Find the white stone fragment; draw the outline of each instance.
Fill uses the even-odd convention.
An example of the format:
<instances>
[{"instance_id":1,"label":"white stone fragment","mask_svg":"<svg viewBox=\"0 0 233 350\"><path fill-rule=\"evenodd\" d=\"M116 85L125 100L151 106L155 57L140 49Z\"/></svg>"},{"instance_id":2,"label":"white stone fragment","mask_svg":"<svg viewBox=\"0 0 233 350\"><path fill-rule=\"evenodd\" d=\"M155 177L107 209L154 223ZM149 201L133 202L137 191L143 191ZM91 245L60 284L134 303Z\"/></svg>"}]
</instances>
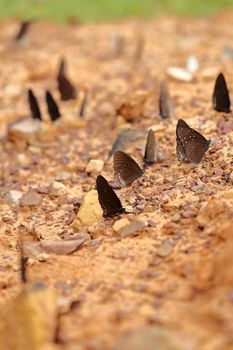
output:
<instances>
[{"instance_id":1,"label":"white stone fragment","mask_svg":"<svg viewBox=\"0 0 233 350\"><path fill-rule=\"evenodd\" d=\"M41 121L30 118L25 118L25 119L18 121L11 125L11 129L12 131L20 133L29 135L38 132L40 129L40 122Z\"/></svg>"},{"instance_id":2,"label":"white stone fragment","mask_svg":"<svg viewBox=\"0 0 233 350\"><path fill-rule=\"evenodd\" d=\"M194 55L192 55L188 57L186 65L186 70L192 74L194 74L198 71L199 67L199 63L197 59Z\"/></svg>"},{"instance_id":3,"label":"white stone fragment","mask_svg":"<svg viewBox=\"0 0 233 350\"><path fill-rule=\"evenodd\" d=\"M5 196L7 202L11 205L19 206L19 202L23 194L23 192L22 191L12 190L10 191L6 194L6 198Z\"/></svg>"},{"instance_id":4,"label":"white stone fragment","mask_svg":"<svg viewBox=\"0 0 233 350\"><path fill-rule=\"evenodd\" d=\"M166 72L169 76L173 78L181 81L190 82L193 78L193 74L190 72L184 69L179 67L172 66L167 68Z\"/></svg>"}]
</instances>

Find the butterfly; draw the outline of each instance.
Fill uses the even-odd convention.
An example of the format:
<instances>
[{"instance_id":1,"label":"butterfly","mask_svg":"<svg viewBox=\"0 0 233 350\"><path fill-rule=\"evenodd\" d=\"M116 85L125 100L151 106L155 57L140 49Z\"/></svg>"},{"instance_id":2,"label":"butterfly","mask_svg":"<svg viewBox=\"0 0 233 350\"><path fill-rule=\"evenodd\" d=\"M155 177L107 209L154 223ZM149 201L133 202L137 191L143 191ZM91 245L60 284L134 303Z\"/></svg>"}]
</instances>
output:
<instances>
[{"instance_id":1,"label":"butterfly","mask_svg":"<svg viewBox=\"0 0 233 350\"><path fill-rule=\"evenodd\" d=\"M143 174L143 171L136 162L136 161L123 151L116 151L114 154L113 160L113 164L115 175L118 181L121 185L123 187L131 185L133 182Z\"/></svg>"},{"instance_id":2,"label":"butterfly","mask_svg":"<svg viewBox=\"0 0 233 350\"><path fill-rule=\"evenodd\" d=\"M20 41L27 35L29 27L31 24L31 22L29 21L23 21L21 24L19 29L15 37L15 41Z\"/></svg>"},{"instance_id":3,"label":"butterfly","mask_svg":"<svg viewBox=\"0 0 233 350\"><path fill-rule=\"evenodd\" d=\"M52 121L55 121L61 117L61 115L58 107L57 104L54 99L52 95L49 91L46 91L46 100L48 111L49 114Z\"/></svg>"},{"instance_id":4,"label":"butterfly","mask_svg":"<svg viewBox=\"0 0 233 350\"><path fill-rule=\"evenodd\" d=\"M170 95L168 87L166 81L162 81L160 85L160 89L159 106L159 112L160 116L164 119L166 118L173 117L174 115L174 108L172 99Z\"/></svg>"},{"instance_id":5,"label":"butterfly","mask_svg":"<svg viewBox=\"0 0 233 350\"><path fill-rule=\"evenodd\" d=\"M152 129L150 129L147 136L147 140L145 150L144 158L144 162L150 164L150 163L154 163L157 159L156 145L154 133Z\"/></svg>"},{"instance_id":6,"label":"butterfly","mask_svg":"<svg viewBox=\"0 0 233 350\"><path fill-rule=\"evenodd\" d=\"M221 73L220 72L216 80L214 89L212 101L213 101L213 107L216 111L221 112L229 113L231 112L230 107L230 102L229 93L225 79L223 74Z\"/></svg>"},{"instance_id":7,"label":"butterfly","mask_svg":"<svg viewBox=\"0 0 233 350\"><path fill-rule=\"evenodd\" d=\"M177 144L176 151L178 160L183 161L187 161L198 164L202 159L206 151L209 147L211 141L205 139L205 137L195 130L189 127L187 123L183 120L179 118L177 125L176 132L176 136Z\"/></svg>"},{"instance_id":8,"label":"butterfly","mask_svg":"<svg viewBox=\"0 0 233 350\"><path fill-rule=\"evenodd\" d=\"M33 119L42 120L41 115L41 114L38 102L32 90L30 88L28 91L28 100L31 112Z\"/></svg>"},{"instance_id":9,"label":"butterfly","mask_svg":"<svg viewBox=\"0 0 233 350\"><path fill-rule=\"evenodd\" d=\"M77 96L76 90L74 86L72 84L67 77L65 73L65 62L66 61L62 60L60 66L57 78L59 93L60 91L61 100L66 101L71 99L75 99Z\"/></svg>"},{"instance_id":10,"label":"butterfly","mask_svg":"<svg viewBox=\"0 0 233 350\"><path fill-rule=\"evenodd\" d=\"M96 180L96 187L98 194L98 199L101 207L103 211L103 217L105 217L114 216L125 212L125 210L122 206L120 200L112 188L108 183L108 182L103 176L99 175L98 176Z\"/></svg>"}]
</instances>

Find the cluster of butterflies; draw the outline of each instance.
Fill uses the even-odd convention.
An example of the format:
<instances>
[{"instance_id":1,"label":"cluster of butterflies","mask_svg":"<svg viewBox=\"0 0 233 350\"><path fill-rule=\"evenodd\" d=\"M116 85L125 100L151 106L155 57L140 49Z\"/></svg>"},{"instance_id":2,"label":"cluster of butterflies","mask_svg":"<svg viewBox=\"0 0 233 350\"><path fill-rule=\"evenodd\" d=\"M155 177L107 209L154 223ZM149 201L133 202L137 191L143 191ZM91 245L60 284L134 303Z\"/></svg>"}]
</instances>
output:
<instances>
[{"instance_id":1,"label":"cluster of butterflies","mask_svg":"<svg viewBox=\"0 0 233 350\"><path fill-rule=\"evenodd\" d=\"M176 153L179 161L191 162L196 164L200 163L211 142L197 131L193 129L183 120L179 118L176 129ZM113 166L116 178L122 187L130 186L135 180L142 176L144 170L140 168L136 161L129 155L122 151L115 151L113 158ZM96 180L96 185L99 202L102 208L104 217L108 217L120 214L125 211L117 195L104 177L99 175ZM214 109L219 112L230 113L230 101L228 88L223 74L219 73L215 83L212 102ZM58 89L60 93L61 100L65 101L77 98L77 93L74 86L67 77L66 72L65 61L62 59L57 77ZM174 113L173 103L166 82L162 82L160 88L159 109L161 118L168 118L173 117ZM145 150L144 161L147 164L151 164L158 160L154 132L150 129L148 133ZM58 106L50 91L46 91L46 100L48 112L53 122L62 117ZM31 88L28 92L28 99L32 117L37 120L42 120L41 113L38 102ZM16 38L17 41L24 36L28 29L29 23L24 22ZM83 117L87 100L86 94L83 99L79 113L79 116Z\"/></svg>"},{"instance_id":2,"label":"cluster of butterflies","mask_svg":"<svg viewBox=\"0 0 233 350\"><path fill-rule=\"evenodd\" d=\"M61 101L66 101L77 98L77 92L75 87L72 83L67 76L66 69L66 63L64 59L62 59L60 65L57 77L58 88L60 95ZM61 114L57 103L52 95L50 91L46 91L45 98L49 115L52 122L53 122L60 118ZM31 113L32 118L37 120L42 121L42 117L38 101L32 89L28 89L28 101ZM23 41L27 35L30 27L33 23L30 21L23 21L20 26L18 31L15 37L14 36L14 41L19 43ZM79 117L83 117L87 101L87 97L85 94L79 111Z\"/></svg>"},{"instance_id":3,"label":"cluster of butterflies","mask_svg":"<svg viewBox=\"0 0 233 350\"><path fill-rule=\"evenodd\" d=\"M200 163L205 153L210 146L211 140L207 140L204 136L197 131L193 129L183 120L179 119L177 123L176 132L176 152L178 160L196 164ZM113 158L113 166L116 179L122 187L130 186L135 180L142 176L144 172L133 158L124 152L122 151L115 151ZM98 194L98 199L103 212L103 217L109 217L121 214L127 211L123 207L120 200L106 179L101 175L99 175L96 180L96 187ZM216 79L213 95L213 108L219 112L230 113L230 102L229 93L224 76L221 72ZM153 164L157 159L155 138L153 130L150 129L147 136L144 158L144 162L147 164ZM160 115L161 113L161 102L160 104Z\"/></svg>"},{"instance_id":4,"label":"cluster of butterflies","mask_svg":"<svg viewBox=\"0 0 233 350\"><path fill-rule=\"evenodd\" d=\"M66 72L66 66L64 58L60 64L59 71L57 77L58 88L60 95L61 101L66 101L77 98L77 93L75 88L68 78ZM52 122L54 122L61 117L61 113L59 109L58 105L51 93L48 89L45 94L45 98L47 106L48 113ZM32 118L37 120L42 121L42 116L38 101L32 89L28 89L28 101L31 113ZM79 117L83 117L84 115L87 102L87 97L85 94L80 107L79 113Z\"/></svg>"}]
</instances>

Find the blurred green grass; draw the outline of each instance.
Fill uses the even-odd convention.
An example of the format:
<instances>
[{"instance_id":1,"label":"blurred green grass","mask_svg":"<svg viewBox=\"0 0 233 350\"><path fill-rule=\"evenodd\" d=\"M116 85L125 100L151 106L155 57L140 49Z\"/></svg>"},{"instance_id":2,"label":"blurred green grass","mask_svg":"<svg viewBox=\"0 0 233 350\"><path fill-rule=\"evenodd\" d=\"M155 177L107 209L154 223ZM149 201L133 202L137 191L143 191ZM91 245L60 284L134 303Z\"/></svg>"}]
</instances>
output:
<instances>
[{"instance_id":1,"label":"blurred green grass","mask_svg":"<svg viewBox=\"0 0 233 350\"><path fill-rule=\"evenodd\" d=\"M82 21L97 21L110 20L128 17L141 17L148 18L164 12L175 13L196 16L211 14L231 7L233 8L233 0L0 0L0 18L15 17L25 19L45 18L63 22L69 18L74 17Z\"/></svg>"}]
</instances>

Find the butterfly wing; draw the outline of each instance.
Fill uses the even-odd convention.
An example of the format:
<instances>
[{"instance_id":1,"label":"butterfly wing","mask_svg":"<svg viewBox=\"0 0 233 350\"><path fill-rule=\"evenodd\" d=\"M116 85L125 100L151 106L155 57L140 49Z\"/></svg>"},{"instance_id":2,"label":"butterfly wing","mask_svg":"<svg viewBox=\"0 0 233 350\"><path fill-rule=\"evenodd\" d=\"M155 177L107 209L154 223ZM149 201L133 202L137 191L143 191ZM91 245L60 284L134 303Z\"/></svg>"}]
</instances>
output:
<instances>
[{"instance_id":1,"label":"butterfly wing","mask_svg":"<svg viewBox=\"0 0 233 350\"><path fill-rule=\"evenodd\" d=\"M29 89L28 92L28 100L31 112L33 119L42 120L41 115L41 114L38 102L36 98L31 89Z\"/></svg>"},{"instance_id":2,"label":"butterfly wing","mask_svg":"<svg viewBox=\"0 0 233 350\"><path fill-rule=\"evenodd\" d=\"M213 101L213 107L216 111L228 113L231 111L230 108L230 102L229 93L225 79L223 74L221 73L220 72L216 80L214 89L212 101Z\"/></svg>"},{"instance_id":3,"label":"butterfly wing","mask_svg":"<svg viewBox=\"0 0 233 350\"><path fill-rule=\"evenodd\" d=\"M179 119L177 124L176 131L176 143L177 141L176 150L178 160L182 161L186 161L187 159L185 148L185 145L190 135L190 129L188 125L184 120L180 119Z\"/></svg>"},{"instance_id":4,"label":"butterfly wing","mask_svg":"<svg viewBox=\"0 0 233 350\"><path fill-rule=\"evenodd\" d=\"M29 27L30 27L31 23L30 21L23 21L20 26L19 30L15 38L15 41L19 41L21 40L27 35Z\"/></svg>"},{"instance_id":5,"label":"butterfly wing","mask_svg":"<svg viewBox=\"0 0 233 350\"><path fill-rule=\"evenodd\" d=\"M61 117L61 115L58 107L53 97L49 91L47 91L46 94L46 100L48 111L49 114L52 121L55 121Z\"/></svg>"},{"instance_id":6,"label":"butterfly wing","mask_svg":"<svg viewBox=\"0 0 233 350\"><path fill-rule=\"evenodd\" d=\"M178 122L176 131L177 139L177 158L180 160L187 160L194 163L199 163L202 159L205 153L209 146L210 141L206 140L205 137L195 130L189 127L187 123L180 119Z\"/></svg>"},{"instance_id":7,"label":"butterfly wing","mask_svg":"<svg viewBox=\"0 0 233 350\"><path fill-rule=\"evenodd\" d=\"M100 204L103 211L103 216L105 217L112 216L125 212L125 210L122 206L120 201L118 197L112 188L108 183L106 179L103 176L99 175L96 180L96 186L98 194L98 199Z\"/></svg>"},{"instance_id":8,"label":"butterfly wing","mask_svg":"<svg viewBox=\"0 0 233 350\"><path fill-rule=\"evenodd\" d=\"M186 153L187 157L189 160L190 161L197 164L200 163L205 153L209 146L210 142L211 141L206 140L200 133L199 135L194 137L187 143L186 148Z\"/></svg>"},{"instance_id":9,"label":"butterfly wing","mask_svg":"<svg viewBox=\"0 0 233 350\"><path fill-rule=\"evenodd\" d=\"M161 117L165 119L166 118L172 117L174 114L174 108L172 99L170 95L168 87L166 81L162 81L160 87L159 107L159 113Z\"/></svg>"},{"instance_id":10,"label":"butterfly wing","mask_svg":"<svg viewBox=\"0 0 233 350\"><path fill-rule=\"evenodd\" d=\"M147 163L152 163L156 161L157 160L156 149L156 145L154 133L152 129L150 129L147 136L147 140L145 149L144 160Z\"/></svg>"},{"instance_id":11,"label":"butterfly wing","mask_svg":"<svg viewBox=\"0 0 233 350\"><path fill-rule=\"evenodd\" d=\"M60 65L58 74L57 78L59 93L60 91L61 100L66 101L71 99L75 99L77 96L76 89L67 77L66 74L66 63L64 59L62 59Z\"/></svg>"},{"instance_id":12,"label":"butterfly wing","mask_svg":"<svg viewBox=\"0 0 233 350\"><path fill-rule=\"evenodd\" d=\"M179 161L186 161L187 159L185 149L183 146L183 145L179 138L177 136L176 143L177 141L176 147L176 151L177 157Z\"/></svg>"},{"instance_id":13,"label":"butterfly wing","mask_svg":"<svg viewBox=\"0 0 233 350\"><path fill-rule=\"evenodd\" d=\"M75 99L77 96L75 87L74 87L66 76L62 75L59 75L57 81L58 79L58 87L60 94L62 100L65 101L72 99Z\"/></svg>"},{"instance_id":14,"label":"butterfly wing","mask_svg":"<svg viewBox=\"0 0 233 350\"><path fill-rule=\"evenodd\" d=\"M133 158L132 158L127 154L121 151L117 151L114 155L113 164L116 177L119 182L123 187L128 186L130 186L135 180L141 176L143 172L139 166Z\"/></svg>"}]
</instances>

